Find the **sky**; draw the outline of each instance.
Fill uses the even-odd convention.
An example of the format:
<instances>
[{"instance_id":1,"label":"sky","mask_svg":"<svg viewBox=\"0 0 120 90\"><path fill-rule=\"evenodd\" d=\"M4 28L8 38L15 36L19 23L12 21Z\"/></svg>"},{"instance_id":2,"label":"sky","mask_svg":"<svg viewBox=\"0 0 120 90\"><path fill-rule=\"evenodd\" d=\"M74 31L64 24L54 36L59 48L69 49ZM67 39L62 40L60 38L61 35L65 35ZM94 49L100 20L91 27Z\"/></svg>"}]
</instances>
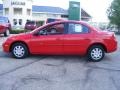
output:
<instances>
[{"instance_id":1,"label":"sky","mask_svg":"<svg viewBox=\"0 0 120 90\"><path fill-rule=\"evenodd\" d=\"M92 21L99 22L108 22L109 21L107 17L106 11L107 9L110 5L113 0L70 0L72 1L76 1L80 2L81 6L81 8L83 8L86 12L92 16ZM36 5L51 6L61 7L65 9L68 9L69 4L69 0L33 0L34 4ZM2 0L0 0L1 3ZM23 1L25 0L21 0Z\"/></svg>"},{"instance_id":2,"label":"sky","mask_svg":"<svg viewBox=\"0 0 120 90\"><path fill-rule=\"evenodd\" d=\"M110 5L112 1L113 0L70 0L73 1L79 1L81 5L81 9L82 8L88 13L92 16L93 20L92 18L92 21L99 22L108 22L109 21L107 17L106 11L107 9ZM35 3L36 4L40 5L53 6L61 7L65 9L68 9L69 4L69 0L33 0Z\"/></svg>"}]
</instances>

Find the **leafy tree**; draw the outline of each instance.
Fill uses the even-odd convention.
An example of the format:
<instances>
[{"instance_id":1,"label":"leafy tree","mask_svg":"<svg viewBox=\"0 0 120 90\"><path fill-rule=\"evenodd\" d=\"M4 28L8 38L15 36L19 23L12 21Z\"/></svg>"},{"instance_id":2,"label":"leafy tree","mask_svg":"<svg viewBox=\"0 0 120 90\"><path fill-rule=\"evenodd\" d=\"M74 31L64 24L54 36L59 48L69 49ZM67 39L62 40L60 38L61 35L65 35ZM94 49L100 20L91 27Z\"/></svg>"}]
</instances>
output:
<instances>
[{"instance_id":1,"label":"leafy tree","mask_svg":"<svg viewBox=\"0 0 120 90\"><path fill-rule=\"evenodd\" d=\"M120 0L113 0L113 3L112 1L111 5L107 10L108 17L110 21L110 23L116 25L119 31L120 31Z\"/></svg>"}]
</instances>

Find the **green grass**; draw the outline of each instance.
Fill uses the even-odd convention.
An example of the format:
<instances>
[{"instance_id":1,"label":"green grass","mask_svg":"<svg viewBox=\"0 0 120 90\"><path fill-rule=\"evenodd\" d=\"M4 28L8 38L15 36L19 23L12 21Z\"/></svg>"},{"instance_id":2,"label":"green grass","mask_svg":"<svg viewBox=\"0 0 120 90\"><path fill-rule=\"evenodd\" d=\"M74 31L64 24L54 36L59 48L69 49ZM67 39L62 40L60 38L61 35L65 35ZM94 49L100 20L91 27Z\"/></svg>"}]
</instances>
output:
<instances>
[{"instance_id":1,"label":"green grass","mask_svg":"<svg viewBox=\"0 0 120 90\"><path fill-rule=\"evenodd\" d=\"M17 34L27 32L27 30L10 30L10 33L13 34Z\"/></svg>"}]
</instances>

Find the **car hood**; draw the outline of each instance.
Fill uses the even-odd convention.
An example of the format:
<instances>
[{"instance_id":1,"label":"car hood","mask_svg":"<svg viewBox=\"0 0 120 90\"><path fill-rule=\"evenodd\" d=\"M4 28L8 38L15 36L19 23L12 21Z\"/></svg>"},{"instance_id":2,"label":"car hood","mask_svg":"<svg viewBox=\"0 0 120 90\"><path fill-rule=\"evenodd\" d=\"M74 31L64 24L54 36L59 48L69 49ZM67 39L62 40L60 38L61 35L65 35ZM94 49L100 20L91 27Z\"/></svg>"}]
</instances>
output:
<instances>
[{"instance_id":1,"label":"car hood","mask_svg":"<svg viewBox=\"0 0 120 90\"><path fill-rule=\"evenodd\" d=\"M18 40L23 40L24 39L25 40L30 39L31 35L30 33L20 33L22 34L18 34L10 36L9 39Z\"/></svg>"}]
</instances>

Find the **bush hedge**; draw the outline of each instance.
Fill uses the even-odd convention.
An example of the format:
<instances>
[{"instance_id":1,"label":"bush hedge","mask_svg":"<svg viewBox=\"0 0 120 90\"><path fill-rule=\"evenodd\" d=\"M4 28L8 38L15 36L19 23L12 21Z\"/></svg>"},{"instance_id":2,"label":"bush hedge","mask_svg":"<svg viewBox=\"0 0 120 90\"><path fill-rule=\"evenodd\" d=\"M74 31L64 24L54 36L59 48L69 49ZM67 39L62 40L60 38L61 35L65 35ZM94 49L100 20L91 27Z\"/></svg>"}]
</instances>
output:
<instances>
[{"instance_id":1,"label":"bush hedge","mask_svg":"<svg viewBox=\"0 0 120 90\"><path fill-rule=\"evenodd\" d=\"M27 32L27 30L10 30L10 34L17 34Z\"/></svg>"}]
</instances>

